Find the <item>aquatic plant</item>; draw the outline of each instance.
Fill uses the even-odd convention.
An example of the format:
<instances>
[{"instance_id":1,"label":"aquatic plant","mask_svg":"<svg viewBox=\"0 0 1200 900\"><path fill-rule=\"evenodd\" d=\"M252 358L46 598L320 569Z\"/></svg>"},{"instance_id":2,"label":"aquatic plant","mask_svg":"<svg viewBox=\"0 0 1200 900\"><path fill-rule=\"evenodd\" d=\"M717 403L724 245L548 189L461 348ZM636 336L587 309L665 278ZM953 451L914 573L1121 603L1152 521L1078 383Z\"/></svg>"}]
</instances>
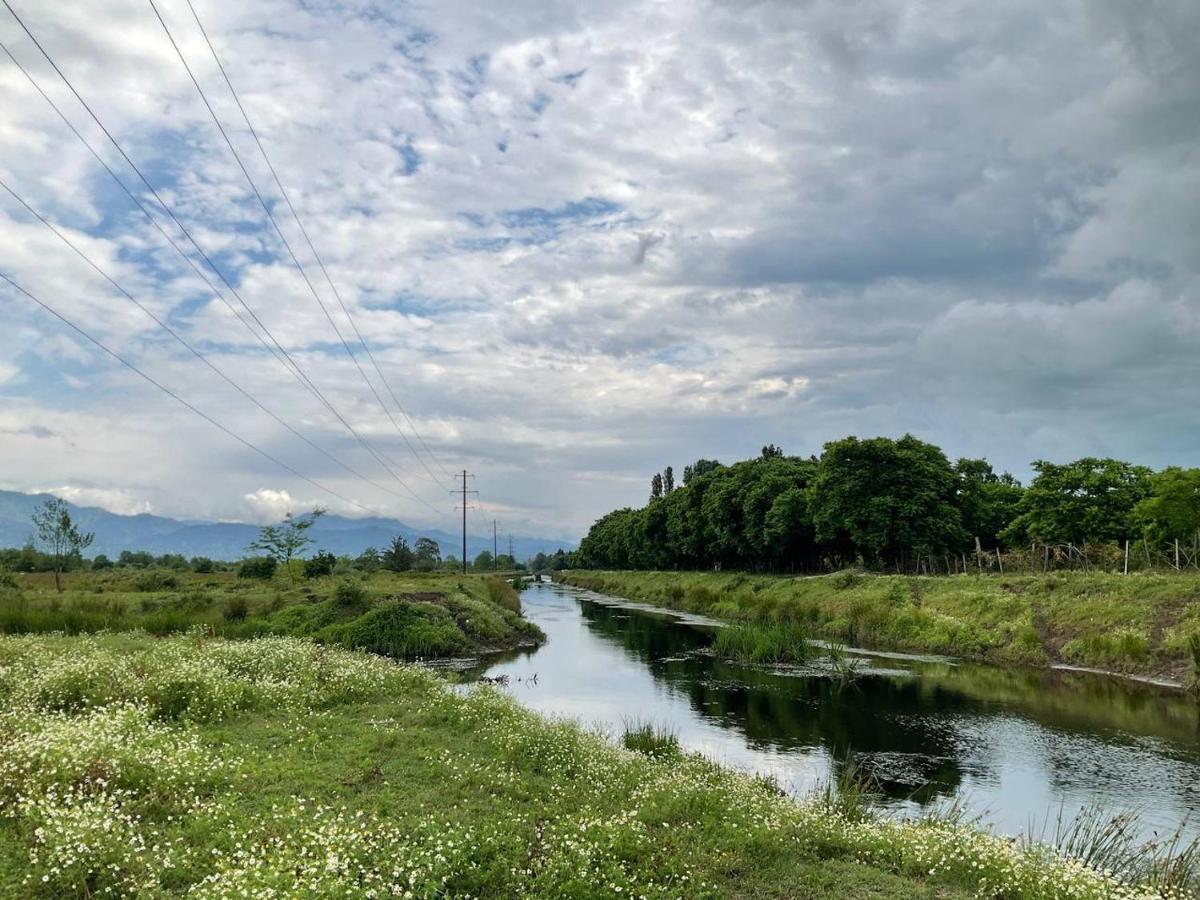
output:
<instances>
[{"instance_id":1,"label":"aquatic plant","mask_svg":"<svg viewBox=\"0 0 1200 900\"><path fill-rule=\"evenodd\" d=\"M741 662L766 664L800 663L810 658L813 652L804 629L796 623L774 623L766 624L752 623L731 625L721 629L717 634L712 645L713 652L719 656Z\"/></svg>"},{"instance_id":2,"label":"aquatic plant","mask_svg":"<svg viewBox=\"0 0 1200 900\"><path fill-rule=\"evenodd\" d=\"M625 748L653 757L659 757L679 755L680 747L677 734L667 726L653 723L648 721L633 720L625 722L621 742Z\"/></svg>"}]
</instances>

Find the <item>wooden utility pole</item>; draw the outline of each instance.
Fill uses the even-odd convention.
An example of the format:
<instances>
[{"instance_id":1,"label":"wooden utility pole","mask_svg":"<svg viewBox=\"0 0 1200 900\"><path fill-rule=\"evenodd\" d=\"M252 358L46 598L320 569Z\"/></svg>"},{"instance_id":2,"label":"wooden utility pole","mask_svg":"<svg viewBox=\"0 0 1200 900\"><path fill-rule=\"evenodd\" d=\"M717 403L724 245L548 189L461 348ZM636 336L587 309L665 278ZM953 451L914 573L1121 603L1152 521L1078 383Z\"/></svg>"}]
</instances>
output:
<instances>
[{"instance_id":1,"label":"wooden utility pole","mask_svg":"<svg viewBox=\"0 0 1200 900\"><path fill-rule=\"evenodd\" d=\"M498 569L498 552L497 533L496 520L493 518L493 570Z\"/></svg>"}]
</instances>

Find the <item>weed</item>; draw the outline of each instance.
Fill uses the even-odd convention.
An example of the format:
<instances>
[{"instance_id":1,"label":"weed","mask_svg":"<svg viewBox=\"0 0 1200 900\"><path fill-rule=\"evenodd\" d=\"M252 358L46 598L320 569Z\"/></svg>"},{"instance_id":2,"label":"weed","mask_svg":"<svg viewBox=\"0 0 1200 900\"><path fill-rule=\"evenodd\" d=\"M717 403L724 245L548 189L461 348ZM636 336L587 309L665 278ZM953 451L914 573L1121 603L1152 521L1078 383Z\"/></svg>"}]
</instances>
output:
<instances>
[{"instance_id":1,"label":"weed","mask_svg":"<svg viewBox=\"0 0 1200 900\"><path fill-rule=\"evenodd\" d=\"M224 619L229 622L240 622L246 620L249 610L248 603L245 597L239 595L230 598L226 603L222 614Z\"/></svg>"},{"instance_id":2,"label":"weed","mask_svg":"<svg viewBox=\"0 0 1200 900\"><path fill-rule=\"evenodd\" d=\"M812 650L802 627L795 623L755 624L729 625L718 632L712 646L713 651L720 656L742 662L766 664L800 663L811 657Z\"/></svg>"},{"instance_id":3,"label":"weed","mask_svg":"<svg viewBox=\"0 0 1200 900\"><path fill-rule=\"evenodd\" d=\"M366 602L367 594L361 583L350 580L342 580L336 587L333 595L335 604L342 609L353 609L361 606Z\"/></svg>"},{"instance_id":4,"label":"weed","mask_svg":"<svg viewBox=\"0 0 1200 900\"><path fill-rule=\"evenodd\" d=\"M650 757L659 758L680 755L680 748L677 734L667 726L657 725L648 721L633 720L625 722L621 742L626 749L642 753Z\"/></svg>"}]
</instances>

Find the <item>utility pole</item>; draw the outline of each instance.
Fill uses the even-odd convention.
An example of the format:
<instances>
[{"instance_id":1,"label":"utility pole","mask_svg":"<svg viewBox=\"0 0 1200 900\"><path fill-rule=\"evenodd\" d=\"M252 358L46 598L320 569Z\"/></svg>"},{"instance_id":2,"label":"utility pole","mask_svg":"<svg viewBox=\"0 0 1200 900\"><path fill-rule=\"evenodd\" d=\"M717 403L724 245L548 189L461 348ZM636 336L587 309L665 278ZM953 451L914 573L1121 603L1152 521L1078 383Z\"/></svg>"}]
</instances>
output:
<instances>
[{"instance_id":1,"label":"utility pole","mask_svg":"<svg viewBox=\"0 0 1200 900\"><path fill-rule=\"evenodd\" d=\"M508 553L510 560L510 564L515 568L515 559L513 551L513 541L510 533L508 536Z\"/></svg>"},{"instance_id":2,"label":"utility pole","mask_svg":"<svg viewBox=\"0 0 1200 900\"><path fill-rule=\"evenodd\" d=\"M467 511L471 508L468 502L468 494L478 494L478 490L468 490L468 482L469 474L465 468L460 475L455 475L456 480L460 476L462 480L461 491L462 531L462 571L466 575L468 565L467 550Z\"/></svg>"},{"instance_id":3,"label":"utility pole","mask_svg":"<svg viewBox=\"0 0 1200 900\"><path fill-rule=\"evenodd\" d=\"M498 554L497 531L497 524L495 519L493 519L493 570L498 569L498 563L497 558Z\"/></svg>"}]
</instances>

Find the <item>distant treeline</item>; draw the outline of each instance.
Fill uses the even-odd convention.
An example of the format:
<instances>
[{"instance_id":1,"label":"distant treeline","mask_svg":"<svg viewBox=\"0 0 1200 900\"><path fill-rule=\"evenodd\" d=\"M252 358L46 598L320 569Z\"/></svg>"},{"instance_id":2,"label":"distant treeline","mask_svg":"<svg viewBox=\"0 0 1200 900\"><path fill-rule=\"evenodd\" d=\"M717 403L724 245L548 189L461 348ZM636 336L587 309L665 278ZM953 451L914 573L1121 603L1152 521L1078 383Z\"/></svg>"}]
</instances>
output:
<instances>
[{"instance_id":1,"label":"distant treeline","mask_svg":"<svg viewBox=\"0 0 1200 900\"><path fill-rule=\"evenodd\" d=\"M1062 465L1040 460L1031 464L1036 476L1027 487L1008 473L996 473L986 459L960 459L953 464L939 447L908 435L899 439L850 437L826 444L820 457L790 457L771 444L757 458L727 466L704 458L685 468L678 488L671 467L652 477L649 504L610 512L593 525L572 562L581 567L633 569L730 568L759 571L824 571L852 566L909 571L954 571L999 562L999 550L1021 554L1022 565L1053 558L1112 563L1125 559L1125 541L1134 542L1135 564L1196 565L1200 555L1200 469L1167 468L1159 472L1115 459L1086 457Z\"/></svg>"}]
</instances>

